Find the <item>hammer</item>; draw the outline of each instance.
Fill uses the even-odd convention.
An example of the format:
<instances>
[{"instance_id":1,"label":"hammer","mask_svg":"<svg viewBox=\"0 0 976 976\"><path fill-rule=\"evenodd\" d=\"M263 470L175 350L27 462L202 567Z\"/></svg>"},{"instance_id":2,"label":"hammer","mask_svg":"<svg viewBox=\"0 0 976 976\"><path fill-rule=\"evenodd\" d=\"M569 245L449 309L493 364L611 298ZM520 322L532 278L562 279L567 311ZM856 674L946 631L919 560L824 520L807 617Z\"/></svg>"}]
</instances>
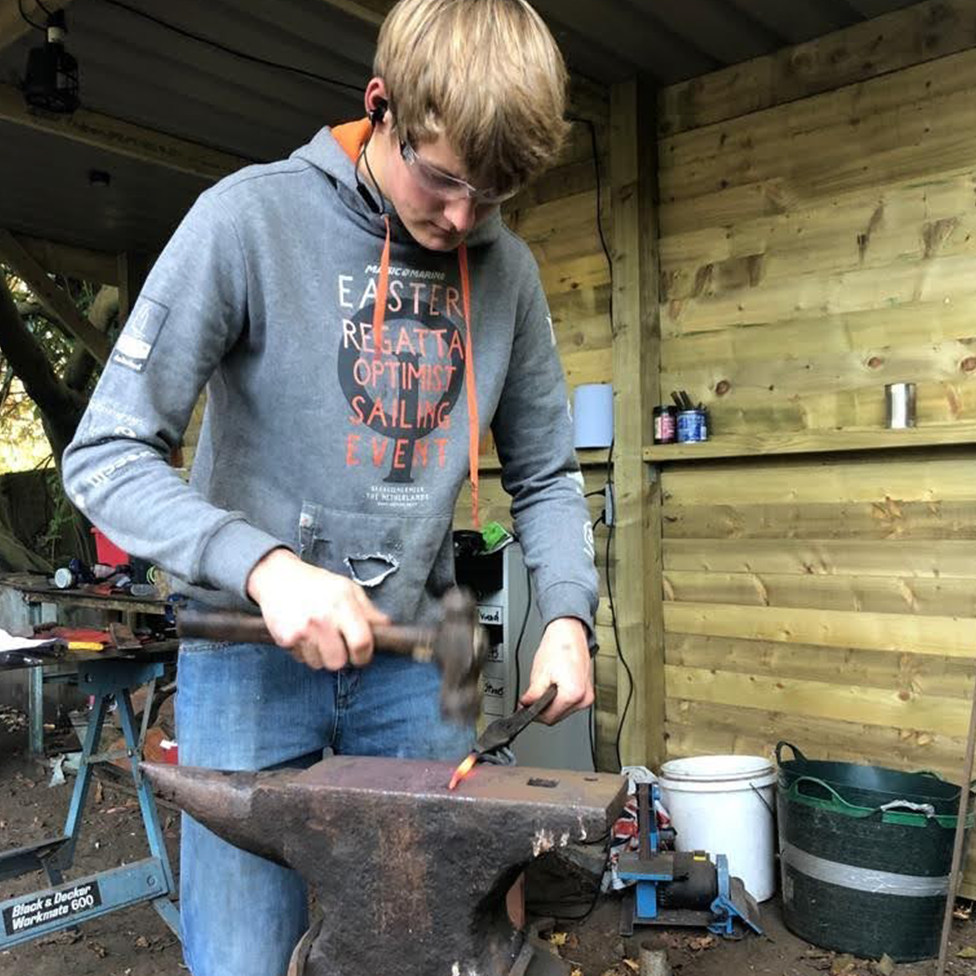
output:
<instances>
[{"instance_id":1,"label":"hammer","mask_svg":"<svg viewBox=\"0 0 976 976\"><path fill-rule=\"evenodd\" d=\"M442 672L441 711L445 717L461 722L473 721L478 715L480 693L479 676L488 648L487 634L478 621L477 605L469 592L456 587L448 591L442 599L443 617L438 625L429 627L412 625L371 625L376 650L406 656L423 663L433 661ZM247 643L275 643L262 618L244 612L184 609L177 614L177 632L180 637Z\"/></svg>"}]
</instances>

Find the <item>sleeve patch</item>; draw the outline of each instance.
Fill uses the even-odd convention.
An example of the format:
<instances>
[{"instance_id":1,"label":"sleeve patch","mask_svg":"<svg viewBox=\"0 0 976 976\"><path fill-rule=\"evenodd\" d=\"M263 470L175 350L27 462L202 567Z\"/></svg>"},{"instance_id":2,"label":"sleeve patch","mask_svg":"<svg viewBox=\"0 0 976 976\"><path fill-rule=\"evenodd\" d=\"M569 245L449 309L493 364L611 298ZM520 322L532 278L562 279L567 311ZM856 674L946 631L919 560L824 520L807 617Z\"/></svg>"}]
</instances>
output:
<instances>
[{"instance_id":1,"label":"sleeve patch","mask_svg":"<svg viewBox=\"0 0 976 976\"><path fill-rule=\"evenodd\" d=\"M137 372L142 372L169 312L168 307L147 297L140 297L132 311L125 326L116 343L112 358L113 362Z\"/></svg>"}]
</instances>

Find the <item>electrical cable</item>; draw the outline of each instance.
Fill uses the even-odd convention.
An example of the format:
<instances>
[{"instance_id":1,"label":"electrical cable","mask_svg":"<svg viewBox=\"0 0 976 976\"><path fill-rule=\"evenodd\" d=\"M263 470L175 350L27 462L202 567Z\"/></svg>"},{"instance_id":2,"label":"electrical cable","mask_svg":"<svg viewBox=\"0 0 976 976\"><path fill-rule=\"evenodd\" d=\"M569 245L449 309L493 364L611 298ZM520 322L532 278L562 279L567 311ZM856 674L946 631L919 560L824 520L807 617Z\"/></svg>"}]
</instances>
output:
<instances>
[{"instance_id":1,"label":"electrical cable","mask_svg":"<svg viewBox=\"0 0 976 976\"><path fill-rule=\"evenodd\" d=\"M360 194L366 196L363 192L364 186L359 176L358 161L360 160L364 163L367 173L379 199L379 209L375 211L382 216L387 216L386 204L385 197L379 184L374 175L369 162L367 151L368 145L371 140L374 129L370 129L370 133L362 147L357 161L356 174L357 183ZM370 206L375 210L375 205Z\"/></svg>"},{"instance_id":2,"label":"electrical cable","mask_svg":"<svg viewBox=\"0 0 976 976\"><path fill-rule=\"evenodd\" d=\"M628 678L628 692L624 707L620 715L615 742L615 747L618 769L622 770L623 766L621 758L620 746L624 725L634 692L634 681L633 674L624 654L622 644L620 640L613 596L612 576L610 565L610 554L616 519L608 527L608 534L606 548L606 562L607 584L612 626L619 659L624 668ZM609 452L608 461L608 480L611 496L613 495L613 456L614 444L612 440Z\"/></svg>"},{"instance_id":3,"label":"electrical cable","mask_svg":"<svg viewBox=\"0 0 976 976\"><path fill-rule=\"evenodd\" d=\"M611 272L611 284L612 282L612 261L603 228L602 205L602 186L595 124L592 120L576 116L567 116L568 121L577 122L585 125L589 128L596 182L597 229L603 252ZM612 302L612 288L611 290L611 304Z\"/></svg>"},{"instance_id":4,"label":"electrical cable","mask_svg":"<svg viewBox=\"0 0 976 976\"><path fill-rule=\"evenodd\" d=\"M588 908L580 915L561 915L557 916L558 920L563 921L570 921L577 924L581 924L586 921L593 912L600 900L603 893L602 888L602 878L610 866L611 851L608 844L607 853L601 878L596 885L596 891L592 900Z\"/></svg>"},{"instance_id":5,"label":"electrical cable","mask_svg":"<svg viewBox=\"0 0 976 976\"><path fill-rule=\"evenodd\" d=\"M22 19L30 26L35 29L46 33L46 26L40 25L31 20L27 15L24 8L23 0L18 0L18 6ZM41 7L42 11L45 8Z\"/></svg>"},{"instance_id":6,"label":"electrical cable","mask_svg":"<svg viewBox=\"0 0 976 976\"><path fill-rule=\"evenodd\" d=\"M53 15L51 11L47 8L41 0L35 0L38 7L49 17Z\"/></svg>"},{"instance_id":7,"label":"electrical cable","mask_svg":"<svg viewBox=\"0 0 976 976\"><path fill-rule=\"evenodd\" d=\"M173 24L119 0L101 0L107 4L125 10L135 16L140 17L181 36L209 46L232 56L254 63L294 73L307 78L361 94L365 93L363 86L350 83L334 78L318 74L309 70L259 57L228 46L212 39Z\"/></svg>"},{"instance_id":8,"label":"electrical cable","mask_svg":"<svg viewBox=\"0 0 976 976\"><path fill-rule=\"evenodd\" d=\"M514 652L515 674L515 705L517 709L521 693L521 681L520 650L530 614L532 605L532 594L531 573L526 565L526 607Z\"/></svg>"},{"instance_id":9,"label":"electrical cable","mask_svg":"<svg viewBox=\"0 0 976 976\"><path fill-rule=\"evenodd\" d=\"M606 574L612 626L618 657L628 677L628 692L625 704L620 716L615 741L615 749L618 767L622 768L620 746L624 725L634 693L634 683L633 674L624 654L620 640L613 596L610 565L610 554L616 518L609 525L606 548ZM569 121L586 125L589 129L595 176L596 188L597 229L601 245L607 264L610 283L609 312L611 339L613 332L613 264L603 227L602 198L602 183L595 123L591 120L577 116L566 116ZM613 486L613 459L614 443L611 442L607 465L608 484L611 501L614 497ZM593 492L589 495L599 494L601 492Z\"/></svg>"},{"instance_id":10,"label":"electrical cable","mask_svg":"<svg viewBox=\"0 0 976 976\"><path fill-rule=\"evenodd\" d=\"M596 720L596 700L589 708L589 719L588 723L589 743L591 756L591 760L594 772L598 771L598 767L596 745L596 730L595 726ZM606 520L603 512L594 522L594 528ZM591 495L602 494L602 491L588 493Z\"/></svg>"}]
</instances>

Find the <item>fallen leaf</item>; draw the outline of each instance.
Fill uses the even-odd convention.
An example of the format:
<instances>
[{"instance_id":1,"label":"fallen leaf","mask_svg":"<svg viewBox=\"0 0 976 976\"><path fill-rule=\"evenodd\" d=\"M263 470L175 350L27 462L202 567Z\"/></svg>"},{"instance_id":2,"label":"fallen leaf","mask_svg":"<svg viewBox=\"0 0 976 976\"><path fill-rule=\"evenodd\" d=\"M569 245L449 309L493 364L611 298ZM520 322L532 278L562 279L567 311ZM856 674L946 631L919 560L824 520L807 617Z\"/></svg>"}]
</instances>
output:
<instances>
[{"instance_id":1,"label":"fallen leaf","mask_svg":"<svg viewBox=\"0 0 976 976\"><path fill-rule=\"evenodd\" d=\"M549 940L550 944L557 947L565 946L567 939L567 932L557 932L550 935Z\"/></svg>"},{"instance_id":2,"label":"fallen leaf","mask_svg":"<svg viewBox=\"0 0 976 976\"><path fill-rule=\"evenodd\" d=\"M146 937L144 935L140 935L135 941L135 946L139 948L150 948L150 940Z\"/></svg>"},{"instance_id":3,"label":"fallen leaf","mask_svg":"<svg viewBox=\"0 0 976 976\"><path fill-rule=\"evenodd\" d=\"M103 802L104 796L104 789L101 780L96 780L94 796L94 804L99 805Z\"/></svg>"},{"instance_id":4,"label":"fallen leaf","mask_svg":"<svg viewBox=\"0 0 976 976\"><path fill-rule=\"evenodd\" d=\"M845 953L836 957L832 962L830 971L835 976L841 976L841 974L848 973L854 969L855 963L854 957L850 954Z\"/></svg>"},{"instance_id":5,"label":"fallen leaf","mask_svg":"<svg viewBox=\"0 0 976 976\"><path fill-rule=\"evenodd\" d=\"M101 944L91 939L87 944L87 947L98 956L101 958L105 958L108 954L108 950Z\"/></svg>"},{"instance_id":6,"label":"fallen leaf","mask_svg":"<svg viewBox=\"0 0 976 976\"><path fill-rule=\"evenodd\" d=\"M584 976L582 970L578 968L574 968L571 972L571 976Z\"/></svg>"},{"instance_id":7,"label":"fallen leaf","mask_svg":"<svg viewBox=\"0 0 976 976\"><path fill-rule=\"evenodd\" d=\"M956 953L956 957L969 959L976 958L976 947L967 946L961 949Z\"/></svg>"},{"instance_id":8,"label":"fallen leaf","mask_svg":"<svg viewBox=\"0 0 976 976\"><path fill-rule=\"evenodd\" d=\"M636 972L640 972L640 965L638 961L627 958L623 959L623 963L633 971Z\"/></svg>"},{"instance_id":9,"label":"fallen leaf","mask_svg":"<svg viewBox=\"0 0 976 976\"><path fill-rule=\"evenodd\" d=\"M696 952L712 948L715 944L715 939L710 935L695 937L690 938L688 942L688 948Z\"/></svg>"},{"instance_id":10,"label":"fallen leaf","mask_svg":"<svg viewBox=\"0 0 976 976\"><path fill-rule=\"evenodd\" d=\"M894 961L885 953L880 960L872 963L872 969L881 976L892 976L895 966Z\"/></svg>"}]
</instances>

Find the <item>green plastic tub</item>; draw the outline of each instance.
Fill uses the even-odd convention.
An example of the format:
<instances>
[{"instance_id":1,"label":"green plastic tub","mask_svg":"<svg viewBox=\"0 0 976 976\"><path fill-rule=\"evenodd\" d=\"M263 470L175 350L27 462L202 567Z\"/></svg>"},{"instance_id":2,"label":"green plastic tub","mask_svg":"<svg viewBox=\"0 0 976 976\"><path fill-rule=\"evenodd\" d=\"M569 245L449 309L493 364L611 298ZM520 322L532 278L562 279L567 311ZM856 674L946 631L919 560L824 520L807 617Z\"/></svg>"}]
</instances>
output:
<instances>
[{"instance_id":1,"label":"green plastic tub","mask_svg":"<svg viewBox=\"0 0 976 976\"><path fill-rule=\"evenodd\" d=\"M779 841L784 920L789 930L814 945L875 960L886 954L897 962L908 962L937 956L962 789L928 772L911 773L851 763L809 760L793 745L780 741L776 749L779 772L777 797ZM783 760L782 750L791 749L794 759Z\"/></svg>"}]
</instances>

